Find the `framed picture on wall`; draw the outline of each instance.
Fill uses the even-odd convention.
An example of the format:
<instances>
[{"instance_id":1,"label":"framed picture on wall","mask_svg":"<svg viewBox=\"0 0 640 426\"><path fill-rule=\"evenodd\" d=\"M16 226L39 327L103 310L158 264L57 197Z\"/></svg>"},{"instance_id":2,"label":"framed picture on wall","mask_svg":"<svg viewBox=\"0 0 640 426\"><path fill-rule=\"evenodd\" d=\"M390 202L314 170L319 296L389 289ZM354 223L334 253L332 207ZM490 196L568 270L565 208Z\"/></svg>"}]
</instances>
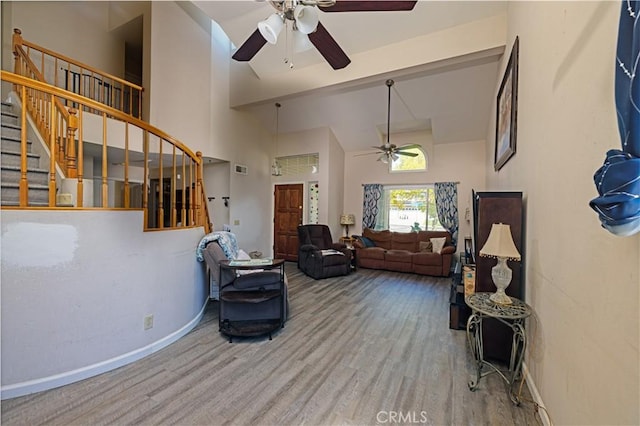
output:
<instances>
[{"instance_id":1,"label":"framed picture on wall","mask_svg":"<svg viewBox=\"0 0 640 426\"><path fill-rule=\"evenodd\" d=\"M509 59L498 93L496 103L496 132L495 143L494 170L498 172L504 165L516 152L517 105L518 71L519 39L516 37Z\"/></svg>"}]
</instances>

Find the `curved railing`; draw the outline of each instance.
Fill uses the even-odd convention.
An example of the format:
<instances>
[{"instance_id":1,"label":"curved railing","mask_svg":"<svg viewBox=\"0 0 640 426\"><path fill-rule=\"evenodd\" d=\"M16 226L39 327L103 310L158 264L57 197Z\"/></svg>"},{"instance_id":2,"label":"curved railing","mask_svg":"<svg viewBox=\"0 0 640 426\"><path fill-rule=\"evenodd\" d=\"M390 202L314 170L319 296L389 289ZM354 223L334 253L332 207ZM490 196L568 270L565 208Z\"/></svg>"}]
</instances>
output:
<instances>
[{"instance_id":1,"label":"curved railing","mask_svg":"<svg viewBox=\"0 0 640 426\"><path fill-rule=\"evenodd\" d=\"M45 208L105 208L144 209L144 230L198 226L204 226L207 233L212 229L205 199L202 178L202 156L200 152L194 153L184 144L161 130L126 113L93 100L43 82L1 70L2 81L12 84L19 104L20 140L19 206L6 208L23 208L34 207L29 195L29 145L37 142L28 140L28 120L41 121L49 130L42 138L48 157L48 202ZM61 206L57 196L67 191L76 199ZM85 187L87 179L94 183L88 192ZM92 200L85 200L85 192L94 193ZM92 172L90 176L86 176L87 165ZM56 164L56 155L64 159Z\"/></svg>"}]
</instances>

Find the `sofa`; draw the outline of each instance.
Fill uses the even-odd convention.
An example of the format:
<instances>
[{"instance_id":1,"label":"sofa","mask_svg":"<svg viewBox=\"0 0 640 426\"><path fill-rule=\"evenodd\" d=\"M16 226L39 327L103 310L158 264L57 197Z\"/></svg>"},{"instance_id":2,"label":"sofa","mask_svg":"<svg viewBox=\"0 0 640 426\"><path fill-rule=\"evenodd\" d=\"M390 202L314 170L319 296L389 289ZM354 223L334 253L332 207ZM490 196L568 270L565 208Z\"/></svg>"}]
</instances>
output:
<instances>
[{"instance_id":1,"label":"sofa","mask_svg":"<svg viewBox=\"0 0 640 426\"><path fill-rule=\"evenodd\" d=\"M455 247L452 243L451 234L446 231L422 231L405 233L386 230L377 231L365 228L361 236L355 238L354 246L356 250L356 262L358 267L420 274L434 276L449 276ZM443 246L439 251L437 246L443 242ZM434 251L434 242L436 246Z\"/></svg>"}]
</instances>

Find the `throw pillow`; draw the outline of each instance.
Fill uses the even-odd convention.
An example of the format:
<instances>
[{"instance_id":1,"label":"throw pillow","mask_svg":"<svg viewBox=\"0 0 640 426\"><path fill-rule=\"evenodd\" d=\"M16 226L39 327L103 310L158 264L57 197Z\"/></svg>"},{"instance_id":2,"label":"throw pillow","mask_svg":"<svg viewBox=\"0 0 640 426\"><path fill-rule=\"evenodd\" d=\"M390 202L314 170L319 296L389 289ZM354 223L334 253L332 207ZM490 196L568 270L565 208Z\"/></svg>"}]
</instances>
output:
<instances>
[{"instance_id":1,"label":"throw pillow","mask_svg":"<svg viewBox=\"0 0 640 426\"><path fill-rule=\"evenodd\" d=\"M430 240L432 244L434 253L440 254L444 246L446 241L446 237L442 237L440 238L431 238Z\"/></svg>"},{"instance_id":2,"label":"throw pillow","mask_svg":"<svg viewBox=\"0 0 640 426\"><path fill-rule=\"evenodd\" d=\"M420 241L419 244L419 251L422 252L432 252L433 250L433 245L431 241Z\"/></svg>"},{"instance_id":3,"label":"throw pillow","mask_svg":"<svg viewBox=\"0 0 640 426\"><path fill-rule=\"evenodd\" d=\"M370 239L366 237L360 237L360 239L366 248L367 247L374 247L376 246L374 242Z\"/></svg>"}]
</instances>

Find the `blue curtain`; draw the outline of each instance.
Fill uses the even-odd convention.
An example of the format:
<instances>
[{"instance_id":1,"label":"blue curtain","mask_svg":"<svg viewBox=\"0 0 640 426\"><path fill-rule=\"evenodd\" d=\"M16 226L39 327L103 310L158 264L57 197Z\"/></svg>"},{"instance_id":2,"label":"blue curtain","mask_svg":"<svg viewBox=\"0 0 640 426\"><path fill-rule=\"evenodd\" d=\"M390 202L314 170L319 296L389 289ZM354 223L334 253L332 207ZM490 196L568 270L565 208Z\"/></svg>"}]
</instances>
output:
<instances>
[{"instance_id":1,"label":"blue curtain","mask_svg":"<svg viewBox=\"0 0 640 426\"><path fill-rule=\"evenodd\" d=\"M628 236L640 232L640 84L636 84L635 77L639 58L640 40L640 29L636 24L640 15L640 1L622 0L616 57L615 86L615 101L622 149L613 149L608 151L603 166L594 173L594 180L599 196L590 202L590 206L598 213L602 226L615 235Z\"/></svg>"},{"instance_id":2,"label":"blue curtain","mask_svg":"<svg viewBox=\"0 0 640 426\"><path fill-rule=\"evenodd\" d=\"M450 232L452 236L452 242L455 247L457 242L458 228L459 227L457 201L457 184L452 182L434 183L436 209L438 214L438 218L442 226Z\"/></svg>"},{"instance_id":3,"label":"blue curtain","mask_svg":"<svg viewBox=\"0 0 640 426\"><path fill-rule=\"evenodd\" d=\"M366 228L375 229L376 224L376 220L380 210L380 205L379 205L382 195L383 185L379 184L365 184L364 187L362 229Z\"/></svg>"}]
</instances>

